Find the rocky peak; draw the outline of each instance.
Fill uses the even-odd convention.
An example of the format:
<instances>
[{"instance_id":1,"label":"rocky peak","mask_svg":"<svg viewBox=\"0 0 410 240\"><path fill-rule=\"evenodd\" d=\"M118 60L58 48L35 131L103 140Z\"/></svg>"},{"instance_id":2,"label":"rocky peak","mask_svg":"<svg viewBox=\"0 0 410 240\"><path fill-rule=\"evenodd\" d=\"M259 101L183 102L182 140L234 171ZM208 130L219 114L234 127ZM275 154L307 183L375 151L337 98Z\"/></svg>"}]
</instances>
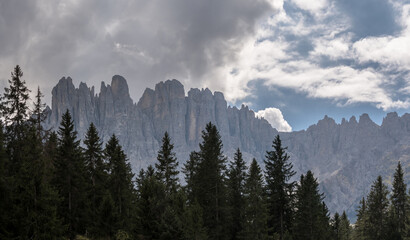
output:
<instances>
[{"instance_id":1,"label":"rocky peak","mask_svg":"<svg viewBox=\"0 0 410 240\"><path fill-rule=\"evenodd\" d=\"M387 114L386 117L383 118L382 126L385 126L397 123L400 120L398 114L395 112L391 112Z\"/></svg>"},{"instance_id":2,"label":"rocky peak","mask_svg":"<svg viewBox=\"0 0 410 240\"><path fill-rule=\"evenodd\" d=\"M352 124L357 124L358 123L355 116L353 116L349 119L349 123Z\"/></svg>"},{"instance_id":3,"label":"rocky peak","mask_svg":"<svg viewBox=\"0 0 410 240\"><path fill-rule=\"evenodd\" d=\"M122 76L118 75L114 75L112 78L111 86L113 95L116 96L125 96L129 97L129 90L128 85L126 81Z\"/></svg>"},{"instance_id":4,"label":"rocky peak","mask_svg":"<svg viewBox=\"0 0 410 240\"><path fill-rule=\"evenodd\" d=\"M319 128L332 128L336 126L336 123L334 119L329 117L326 114L323 119L318 121L317 126Z\"/></svg>"}]
</instances>

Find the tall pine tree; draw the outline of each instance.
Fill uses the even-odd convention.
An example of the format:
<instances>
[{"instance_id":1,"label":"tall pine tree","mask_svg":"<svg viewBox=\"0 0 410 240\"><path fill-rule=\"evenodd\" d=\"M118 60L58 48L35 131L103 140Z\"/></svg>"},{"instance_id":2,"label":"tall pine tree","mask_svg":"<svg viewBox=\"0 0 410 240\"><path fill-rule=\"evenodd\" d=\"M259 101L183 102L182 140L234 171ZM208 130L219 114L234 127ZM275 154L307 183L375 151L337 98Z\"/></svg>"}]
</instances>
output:
<instances>
[{"instance_id":1,"label":"tall pine tree","mask_svg":"<svg viewBox=\"0 0 410 240\"><path fill-rule=\"evenodd\" d=\"M391 232L392 235L396 235L398 239L402 239L405 237L406 231L407 218L408 202L407 197L408 197L406 193L407 187L404 181L404 174L400 162L399 162L395 171L394 176L392 192L391 197L392 210L390 216L391 214L391 227L393 228Z\"/></svg>"},{"instance_id":2,"label":"tall pine tree","mask_svg":"<svg viewBox=\"0 0 410 240\"><path fill-rule=\"evenodd\" d=\"M168 132L165 132L164 136L162 139L162 144L158 152L157 159L158 163L155 164L157 171L158 178L165 184L165 187L168 194L177 190L179 183L178 175L179 171L177 170L178 166L177 160L173 151L174 146L171 142Z\"/></svg>"},{"instance_id":3,"label":"tall pine tree","mask_svg":"<svg viewBox=\"0 0 410 240\"><path fill-rule=\"evenodd\" d=\"M90 221L91 227L90 231L92 235L96 235L98 236L101 231L100 227L103 220L99 210L103 207L102 204L109 204L112 200L109 196L105 196L110 192L106 191L108 178L107 167L104 161L103 156L102 142L98 134L98 132L94 124L91 123L87 131L84 142L85 146L84 157L88 178L90 188L88 192L88 197L90 201Z\"/></svg>"},{"instance_id":4,"label":"tall pine tree","mask_svg":"<svg viewBox=\"0 0 410 240\"><path fill-rule=\"evenodd\" d=\"M325 240L330 238L330 231L329 220L326 206L323 201L324 196L319 192L317 179L313 175L312 171L308 171L306 175L301 175L300 185L298 187L296 195L296 208L293 235L294 239L299 240Z\"/></svg>"},{"instance_id":5,"label":"tall pine tree","mask_svg":"<svg viewBox=\"0 0 410 240\"><path fill-rule=\"evenodd\" d=\"M340 219L339 229L338 234L339 237L337 238L340 240L350 240L351 238L351 234L352 230L350 224L350 222L347 216L345 211L344 210Z\"/></svg>"},{"instance_id":6,"label":"tall pine tree","mask_svg":"<svg viewBox=\"0 0 410 240\"><path fill-rule=\"evenodd\" d=\"M238 148L235 153L233 161L230 164L228 171L228 199L230 214L230 239L239 239L239 233L243 230L244 218L244 210L245 204L244 195L244 191L246 176L246 165L243 159L242 154L239 148Z\"/></svg>"},{"instance_id":7,"label":"tall pine tree","mask_svg":"<svg viewBox=\"0 0 410 240\"><path fill-rule=\"evenodd\" d=\"M286 151L287 148L283 147L279 135L277 135L274 140L272 145L273 149L272 151L267 151L266 160L264 161L266 170L266 187L268 206L270 237L278 233L281 240L282 240L286 232L290 233L292 224L293 205L292 207L295 183L290 181L291 177L295 175L295 171L292 170L293 167L291 162L289 162L289 157Z\"/></svg>"},{"instance_id":8,"label":"tall pine tree","mask_svg":"<svg viewBox=\"0 0 410 240\"><path fill-rule=\"evenodd\" d=\"M184 187L186 192L189 203L192 203L197 202L198 192L197 190L198 186L197 182L198 180L198 171L200 160L200 156L198 152L194 151L190 153L189 159L184 165L183 170L182 170L185 175L186 186Z\"/></svg>"},{"instance_id":9,"label":"tall pine tree","mask_svg":"<svg viewBox=\"0 0 410 240\"><path fill-rule=\"evenodd\" d=\"M223 154L222 148L223 146L222 141L216 126L211 123L208 123L204 131L202 131L202 143L199 144L200 150L199 154L200 158L198 169L198 180L197 184L198 190L197 198L198 202L203 209L204 226L208 229L208 237L216 240L227 239L228 235L227 230L227 219L228 215L226 194L226 158Z\"/></svg>"},{"instance_id":10,"label":"tall pine tree","mask_svg":"<svg viewBox=\"0 0 410 240\"><path fill-rule=\"evenodd\" d=\"M387 235L388 229L388 211L389 201L387 197L388 193L387 186L383 183L381 175L376 180L371 187L371 190L367 197L367 213L368 217L367 221L368 225L365 235L370 239L379 240L385 239L389 239Z\"/></svg>"},{"instance_id":11,"label":"tall pine tree","mask_svg":"<svg viewBox=\"0 0 410 240\"><path fill-rule=\"evenodd\" d=\"M58 131L59 136L58 140L57 157L55 162L56 174L54 179L55 185L59 191L59 193L62 198L62 202L59 208L59 214L63 219L63 223L67 225L68 229L68 236L71 238L78 234L83 234L86 232L88 215L87 192L86 167L80 146L80 142L77 138L77 133L74 129L74 123L68 110L63 114L61 124Z\"/></svg>"},{"instance_id":12,"label":"tall pine tree","mask_svg":"<svg viewBox=\"0 0 410 240\"><path fill-rule=\"evenodd\" d=\"M133 223L132 219L135 208L134 202L135 194L133 183L134 174L132 173L130 164L119 142L118 138L113 134L106 145L104 152L105 157L108 164L109 177L108 184L113 201L115 205L115 212L119 218L119 221L117 222L118 230L122 230L131 233L133 230Z\"/></svg>"},{"instance_id":13,"label":"tall pine tree","mask_svg":"<svg viewBox=\"0 0 410 240\"><path fill-rule=\"evenodd\" d=\"M357 218L354 229L353 234L353 238L359 240L364 240L369 238L366 237L367 227L367 222L368 218L367 211L367 207L365 198L363 197L360 201L360 203L358 209L356 210L357 214Z\"/></svg>"},{"instance_id":14,"label":"tall pine tree","mask_svg":"<svg viewBox=\"0 0 410 240\"><path fill-rule=\"evenodd\" d=\"M264 192L263 177L261 169L256 160L257 159L253 159L248 172L244 188L244 195L245 199L244 214L245 219L242 232L240 234L241 238L249 240L256 239L262 240L267 239L268 235L268 224L266 198Z\"/></svg>"}]
</instances>

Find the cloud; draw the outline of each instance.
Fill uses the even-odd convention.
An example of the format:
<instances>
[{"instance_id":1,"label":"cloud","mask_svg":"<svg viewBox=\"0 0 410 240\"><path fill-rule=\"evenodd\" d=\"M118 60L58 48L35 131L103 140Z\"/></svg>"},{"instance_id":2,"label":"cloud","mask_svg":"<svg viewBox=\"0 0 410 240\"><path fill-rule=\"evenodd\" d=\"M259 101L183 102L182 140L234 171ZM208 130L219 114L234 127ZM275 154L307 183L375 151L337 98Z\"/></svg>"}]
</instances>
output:
<instances>
[{"instance_id":1,"label":"cloud","mask_svg":"<svg viewBox=\"0 0 410 240\"><path fill-rule=\"evenodd\" d=\"M78 1L74 0L48 1L33 0L28 2L0 1L0 81L10 78L10 72L16 64L20 64L24 72L24 78L33 90L39 84L50 100L51 89L62 76L71 76L77 84L81 81L98 86L100 81L109 81L112 75L121 73L129 82L132 98L138 99L146 87L151 87L159 81L171 78L179 79L187 87L208 87L215 91L223 91L230 103L239 104L254 93L249 87L252 81L262 81L268 89L284 88L305 94L307 98L327 99L338 106L360 103L369 103L384 110L410 107L409 89L410 55L410 3L397 0L346 0L328 0L312 1L290 0L236 0L214 1L186 0L162 1L158 0L146 1L119 0L115 2L104 0Z\"/></svg>"},{"instance_id":2,"label":"cloud","mask_svg":"<svg viewBox=\"0 0 410 240\"><path fill-rule=\"evenodd\" d=\"M249 1L245 0L205 1L197 0L152 1L138 0L120 0L116 1L100 0L77 1L73 0L51 1L34 0L26 2L0 1L0 80L5 80L10 77L10 72L16 64L20 64L26 80L32 89L41 84L45 93L50 93L52 88L62 76L71 76L77 85L80 81L99 86L100 81L109 81L112 75L121 73L129 82L131 93L135 100L139 98L145 88L168 78L175 78L181 80L188 87L218 86L212 82L220 80L206 78L208 72L217 67L236 60L238 51L242 48L243 42L255 33L258 22L272 12L274 2L266 0Z\"/></svg>"},{"instance_id":3,"label":"cloud","mask_svg":"<svg viewBox=\"0 0 410 240\"><path fill-rule=\"evenodd\" d=\"M409 53L410 49L410 30L409 5L400 4L385 6L387 2L375 7L373 2L365 1L359 6L352 2L344 3L342 8L340 1L321 1L318 6L309 5L310 9L300 1L292 1L293 5L285 2L278 14L271 16L256 34L254 38L249 40L240 51L238 61L222 67L220 72L229 87L226 95L230 101L237 102L253 93L248 87L250 82L263 80L266 87L279 87L292 89L300 93L305 93L308 98L328 99L338 106L344 106L357 103L369 103L385 111L393 109L410 108L410 97L404 94L410 85L410 80L406 72L410 71ZM346 21L346 17L353 18L350 14L343 11L344 7L359 7L362 11L369 7L381 14L381 18L390 18L394 16L390 13L395 9L397 17L388 29L401 29L400 33L392 35L381 35L377 33L360 32L351 25L355 20ZM366 24L370 24L373 15L367 13ZM237 69L233 75L227 69ZM387 30L382 33L393 33ZM367 36L360 39L356 36ZM383 7L387 9L378 9Z\"/></svg>"},{"instance_id":4,"label":"cloud","mask_svg":"<svg viewBox=\"0 0 410 240\"><path fill-rule=\"evenodd\" d=\"M291 132L292 128L284 118L281 111L280 110L276 108L271 107L263 110L261 110L255 113L257 117L266 119L270 124L271 126L281 132Z\"/></svg>"}]
</instances>

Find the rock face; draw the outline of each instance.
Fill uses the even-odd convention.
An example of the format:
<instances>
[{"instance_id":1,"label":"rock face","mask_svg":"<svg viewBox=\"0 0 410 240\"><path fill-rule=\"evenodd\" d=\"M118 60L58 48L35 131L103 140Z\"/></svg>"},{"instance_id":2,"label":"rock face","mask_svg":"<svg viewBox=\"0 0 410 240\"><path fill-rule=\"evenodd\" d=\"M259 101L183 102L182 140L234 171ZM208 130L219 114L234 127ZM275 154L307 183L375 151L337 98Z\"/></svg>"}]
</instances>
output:
<instances>
[{"instance_id":1,"label":"rock face","mask_svg":"<svg viewBox=\"0 0 410 240\"><path fill-rule=\"evenodd\" d=\"M208 89L191 89L186 95L183 85L176 80L168 80L157 84L154 90L146 89L138 103L134 104L130 97L127 82L123 77L116 75L112 79L111 85L101 84L100 94L95 94L94 87L90 88L83 82L76 89L70 78L62 78L52 91L52 108L49 112L46 125L51 128L58 128L63 113L68 109L72 114L79 137L83 138L90 123L95 123L105 143L113 133L117 135L131 162L134 171L154 163L164 132L168 131L172 139L181 166L187 159L191 151L198 150L198 145L201 140L201 132L208 122L213 122L218 127L224 144L224 152L230 159L238 146L244 154L245 160L250 161L254 156L262 165L266 150L271 150L271 142L278 132L264 119L257 119L253 111L244 106L239 109L235 107L229 107L221 92L212 92ZM332 212L347 210L350 216L354 217L356 207L360 200L369 190L371 183L381 174L389 184L398 161L401 161L406 173L410 162L410 113L400 117L395 113L388 113L381 126L374 123L367 114L362 114L358 122L354 116L348 121L344 119L339 125L332 119L326 116L316 124L311 126L306 130L288 133L280 133L284 145L288 147L288 151L298 175L312 169L326 195L325 200Z\"/></svg>"},{"instance_id":2,"label":"rock face","mask_svg":"<svg viewBox=\"0 0 410 240\"><path fill-rule=\"evenodd\" d=\"M170 80L158 83L154 90L146 89L138 103L134 104L130 97L127 82L123 77L115 75L112 79L111 85L107 85L102 81L100 94L96 95L94 91L94 87L90 88L84 83L80 83L79 87L75 89L71 78L62 78L52 91L52 107L46 125L57 130L63 114L67 109L71 112L79 137L83 138L90 123L94 122L105 143L114 134L118 137L130 160L134 171L154 163L164 132L168 131L174 143L178 159L182 162L186 161L191 151L198 149L198 145L201 140L201 133L207 123L212 122L218 127L223 141L225 154L230 157L238 146L249 158L253 156L262 159L265 150L270 147L272 138L279 133L264 119L256 118L254 112L243 105L241 109L229 107L222 93L218 92L213 93L208 89L203 90L191 89L186 96L183 85L178 80Z\"/></svg>"}]
</instances>

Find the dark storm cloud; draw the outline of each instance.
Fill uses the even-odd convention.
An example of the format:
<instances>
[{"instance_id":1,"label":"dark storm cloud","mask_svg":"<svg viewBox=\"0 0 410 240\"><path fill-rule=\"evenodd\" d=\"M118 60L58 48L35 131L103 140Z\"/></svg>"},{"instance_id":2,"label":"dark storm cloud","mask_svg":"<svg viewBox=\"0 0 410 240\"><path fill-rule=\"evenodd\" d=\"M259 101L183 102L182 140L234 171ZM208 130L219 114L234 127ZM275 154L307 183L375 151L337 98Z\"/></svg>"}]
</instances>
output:
<instances>
[{"instance_id":1,"label":"dark storm cloud","mask_svg":"<svg viewBox=\"0 0 410 240\"><path fill-rule=\"evenodd\" d=\"M27 81L31 86L41 85L46 93L50 92L51 88L61 76L72 76L75 82L84 81L91 85L99 84L102 80L109 81L113 74L123 74L128 80L135 100L139 97L144 88L167 78L177 78L195 86L201 86L204 74L213 68L234 60L238 49L242 46L243 40L254 33L257 21L273 9L267 1L230 0L220 1L183 0L161 1L157 0L141 1L122 0L118 1L93 0L88 1L0 1L0 79L7 79L14 65L21 64Z\"/></svg>"}]
</instances>

